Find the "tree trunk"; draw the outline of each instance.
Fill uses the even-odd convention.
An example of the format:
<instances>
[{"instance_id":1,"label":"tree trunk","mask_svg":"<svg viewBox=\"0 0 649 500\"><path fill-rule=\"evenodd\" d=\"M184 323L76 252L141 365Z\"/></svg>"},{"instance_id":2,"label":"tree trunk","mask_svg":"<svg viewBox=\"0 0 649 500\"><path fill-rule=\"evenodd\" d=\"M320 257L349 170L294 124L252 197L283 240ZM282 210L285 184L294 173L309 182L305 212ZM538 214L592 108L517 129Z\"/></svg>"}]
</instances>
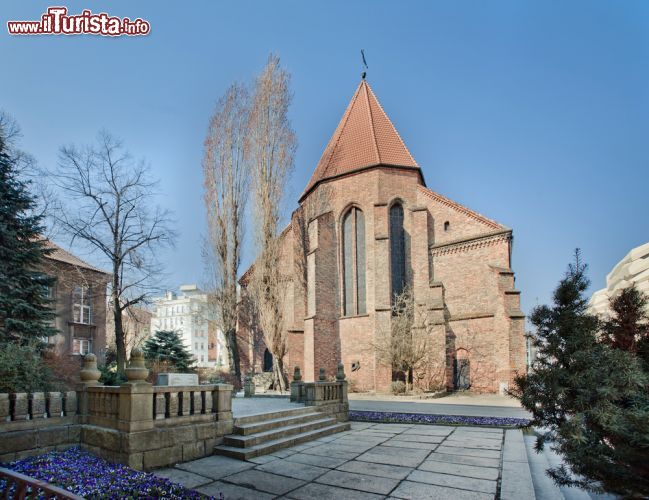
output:
<instances>
[{"instance_id":1,"label":"tree trunk","mask_svg":"<svg viewBox=\"0 0 649 500\"><path fill-rule=\"evenodd\" d=\"M277 356L273 356L273 372L274 378L273 385L277 391L278 390L282 392L286 391L288 386L288 381L284 369L283 360Z\"/></svg>"},{"instance_id":2,"label":"tree trunk","mask_svg":"<svg viewBox=\"0 0 649 500\"><path fill-rule=\"evenodd\" d=\"M123 376L125 372L126 356L126 347L123 329L122 316L119 300L117 297L113 297L113 307L116 348L117 368L117 373Z\"/></svg>"},{"instance_id":3,"label":"tree trunk","mask_svg":"<svg viewBox=\"0 0 649 500\"><path fill-rule=\"evenodd\" d=\"M236 330L231 330L225 333L226 339L228 355L230 373L235 376L238 383L237 389L239 389L241 384L241 377L240 358L237 346L236 337Z\"/></svg>"}]
</instances>

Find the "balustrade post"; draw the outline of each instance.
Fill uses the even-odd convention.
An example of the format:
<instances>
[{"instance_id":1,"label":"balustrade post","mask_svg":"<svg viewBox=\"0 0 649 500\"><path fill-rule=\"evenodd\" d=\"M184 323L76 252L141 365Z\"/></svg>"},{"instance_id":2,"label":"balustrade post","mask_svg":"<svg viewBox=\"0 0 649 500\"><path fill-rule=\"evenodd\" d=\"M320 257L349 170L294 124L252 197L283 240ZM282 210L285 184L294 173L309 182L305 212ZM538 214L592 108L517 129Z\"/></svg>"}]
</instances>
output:
<instances>
[{"instance_id":1,"label":"balustrade post","mask_svg":"<svg viewBox=\"0 0 649 500\"><path fill-rule=\"evenodd\" d=\"M9 394L5 393L0 393L0 422L10 421L10 409Z\"/></svg>"},{"instance_id":2,"label":"balustrade post","mask_svg":"<svg viewBox=\"0 0 649 500\"><path fill-rule=\"evenodd\" d=\"M11 401L13 401L13 414L12 416L13 420L29 420L29 409L28 404L27 393L14 393L10 395Z\"/></svg>"},{"instance_id":3,"label":"balustrade post","mask_svg":"<svg viewBox=\"0 0 649 500\"><path fill-rule=\"evenodd\" d=\"M54 418L61 417L62 413L62 396L61 392L46 392L46 413L49 418Z\"/></svg>"},{"instance_id":4,"label":"balustrade post","mask_svg":"<svg viewBox=\"0 0 649 500\"><path fill-rule=\"evenodd\" d=\"M218 384L213 387L212 394L212 413L217 413L217 420L232 420L232 396L233 386L229 384Z\"/></svg>"},{"instance_id":5,"label":"balustrade post","mask_svg":"<svg viewBox=\"0 0 649 500\"><path fill-rule=\"evenodd\" d=\"M344 367L343 363L339 363L336 376L336 379L340 386L340 393L339 398L342 403L348 403L348 383L346 380L346 376L344 372Z\"/></svg>"},{"instance_id":6,"label":"balustrade post","mask_svg":"<svg viewBox=\"0 0 649 500\"><path fill-rule=\"evenodd\" d=\"M145 366L143 353L141 349L137 348L132 350L128 368L125 371L128 381L120 386L119 395L118 429L129 432L144 430L153 428L153 386L146 381L149 371Z\"/></svg>"},{"instance_id":7,"label":"balustrade post","mask_svg":"<svg viewBox=\"0 0 649 500\"><path fill-rule=\"evenodd\" d=\"M83 366L80 372L80 377L81 381L78 385L78 405L81 423L87 423L88 419L89 403L89 395L87 389L88 387L104 385L99 382L102 373L97 368L97 359L95 355L90 353L83 357Z\"/></svg>"},{"instance_id":8,"label":"balustrade post","mask_svg":"<svg viewBox=\"0 0 649 500\"><path fill-rule=\"evenodd\" d=\"M29 400L31 404L31 419L39 419L46 418L45 398L43 392L36 392L29 394Z\"/></svg>"},{"instance_id":9,"label":"balustrade post","mask_svg":"<svg viewBox=\"0 0 649 500\"><path fill-rule=\"evenodd\" d=\"M303 385L301 373L299 366L295 366L294 371L293 380L290 386L290 402L301 402L304 400L303 389Z\"/></svg>"}]
</instances>

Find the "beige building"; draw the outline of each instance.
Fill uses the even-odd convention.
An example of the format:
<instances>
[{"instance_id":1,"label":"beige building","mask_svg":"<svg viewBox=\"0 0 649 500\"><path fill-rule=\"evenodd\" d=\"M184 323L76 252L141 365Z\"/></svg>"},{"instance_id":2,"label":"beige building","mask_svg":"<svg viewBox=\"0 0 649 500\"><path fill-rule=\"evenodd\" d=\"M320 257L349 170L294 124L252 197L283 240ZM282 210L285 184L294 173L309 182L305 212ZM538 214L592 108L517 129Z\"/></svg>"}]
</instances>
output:
<instances>
[{"instance_id":1,"label":"beige building","mask_svg":"<svg viewBox=\"0 0 649 500\"><path fill-rule=\"evenodd\" d=\"M282 269L286 271L289 284L285 314L287 319L288 355L284 361L289 375L299 365L307 382L317 378L320 367L330 376L335 374L337 363L343 362L351 384L360 390L387 391L396 373L380 361L374 348L379 332L390 332L391 308L395 296L407 286L412 287L416 303L428 310L432 330L427 361L410 377L421 389L450 388L495 393L507 390L516 373L526 373L524 319L511 265L513 230L428 188L424 175L366 81L362 79L320 159L283 235ZM239 320L242 372L263 370L269 357L253 318L243 317ZM245 288L247 272L239 283Z\"/></svg>"},{"instance_id":2,"label":"beige building","mask_svg":"<svg viewBox=\"0 0 649 500\"><path fill-rule=\"evenodd\" d=\"M151 332L162 331L175 331L180 334L184 342L196 360L197 366L206 368L225 367L227 363L227 358L223 336L216 326L215 319L208 306L208 294L193 284L180 286L180 295L173 291L167 291L164 297L153 298L154 306L151 317Z\"/></svg>"},{"instance_id":3,"label":"beige building","mask_svg":"<svg viewBox=\"0 0 649 500\"><path fill-rule=\"evenodd\" d=\"M57 278L55 285L47 291L53 302L56 314L55 325L60 333L47 339L50 345L58 354L66 354L77 356L93 353L103 362L106 348L106 291L110 278L109 274L85 262L47 239L46 246L53 251L45 258L44 273Z\"/></svg>"}]
</instances>

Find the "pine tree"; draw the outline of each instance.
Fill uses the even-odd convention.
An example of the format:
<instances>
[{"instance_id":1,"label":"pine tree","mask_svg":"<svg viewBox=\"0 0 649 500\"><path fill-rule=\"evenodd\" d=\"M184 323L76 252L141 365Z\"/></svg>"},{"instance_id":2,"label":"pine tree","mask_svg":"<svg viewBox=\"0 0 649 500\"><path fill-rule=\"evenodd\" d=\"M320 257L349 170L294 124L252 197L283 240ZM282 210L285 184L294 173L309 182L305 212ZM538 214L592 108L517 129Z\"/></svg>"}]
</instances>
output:
<instances>
[{"instance_id":1,"label":"pine tree","mask_svg":"<svg viewBox=\"0 0 649 500\"><path fill-rule=\"evenodd\" d=\"M649 371L636 352L612 346L608 339L629 336L620 331L619 325L623 325L626 332L643 328L637 322L633 324L632 318L640 319L642 315L633 307L620 307L620 302L611 302L615 317L608 323L603 323L596 317L588 313L585 292L589 284L585 274L586 269L577 250L575 260L553 294L553 306L539 306L532 312L531 321L537 328L538 357L531 374L517 377L514 394L520 399L523 406L532 413L538 436L536 447L539 452L548 443L564 458L564 464L547 471L557 484L576 486L595 491L631 496L649 495ZM636 307L642 301L634 301Z\"/></svg>"},{"instance_id":2,"label":"pine tree","mask_svg":"<svg viewBox=\"0 0 649 500\"><path fill-rule=\"evenodd\" d=\"M22 345L40 344L43 337L47 337L57 333L50 323L55 316L46 293L48 287L54 286L54 279L46 276L40 271L45 257L51 251L45 248L41 235L43 230L42 215L34 214L35 201L28 189L29 183L21 180L19 176L17 160L7 142L5 131L0 121L0 343L12 342Z\"/></svg>"},{"instance_id":3,"label":"pine tree","mask_svg":"<svg viewBox=\"0 0 649 500\"><path fill-rule=\"evenodd\" d=\"M178 370L182 372L190 371L195 361L192 355L183 342L182 338L174 331L157 331L153 336L146 341L143 347L143 351L146 359L152 361L166 362L171 364Z\"/></svg>"}]
</instances>

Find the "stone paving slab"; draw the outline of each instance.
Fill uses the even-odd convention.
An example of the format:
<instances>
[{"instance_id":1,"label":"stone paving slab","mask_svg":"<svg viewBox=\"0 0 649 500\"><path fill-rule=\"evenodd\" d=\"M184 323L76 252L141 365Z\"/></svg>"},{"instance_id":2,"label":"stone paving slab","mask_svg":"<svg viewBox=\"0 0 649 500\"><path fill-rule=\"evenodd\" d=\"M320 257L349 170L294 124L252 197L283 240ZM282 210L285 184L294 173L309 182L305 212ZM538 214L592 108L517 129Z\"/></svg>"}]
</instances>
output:
<instances>
[{"instance_id":1,"label":"stone paving slab","mask_svg":"<svg viewBox=\"0 0 649 500\"><path fill-rule=\"evenodd\" d=\"M190 489L194 489L199 486L213 482L213 479L190 472L185 470L173 468L168 468L166 469L161 469L156 471L155 474L160 477L166 478L172 481L172 482L180 484Z\"/></svg>"},{"instance_id":2,"label":"stone paving slab","mask_svg":"<svg viewBox=\"0 0 649 500\"><path fill-rule=\"evenodd\" d=\"M422 450L385 446L380 445L356 458L357 460L390 465L397 465L411 467L415 467L419 465L430 452L429 450Z\"/></svg>"},{"instance_id":3,"label":"stone paving slab","mask_svg":"<svg viewBox=\"0 0 649 500\"><path fill-rule=\"evenodd\" d=\"M423 499L446 500L493 500L495 495L439 486L413 482L407 481L403 481L393 492L390 498L409 499L418 500Z\"/></svg>"},{"instance_id":4,"label":"stone paving slab","mask_svg":"<svg viewBox=\"0 0 649 500\"><path fill-rule=\"evenodd\" d=\"M466 455L478 457L500 459L500 451L475 449L449 446L441 445L435 450L441 453L460 455Z\"/></svg>"},{"instance_id":5,"label":"stone paving slab","mask_svg":"<svg viewBox=\"0 0 649 500\"><path fill-rule=\"evenodd\" d=\"M336 470L331 470L314 481L325 484L357 490L365 492L381 494L385 495L389 493L399 484L399 480L361 474Z\"/></svg>"},{"instance_id":6,"label":"stone paving slab","mask_svg":"<svg viewBox=\"0 0 649 500\"><path fill-rule=\"evenodd\" d=\"M338 446L326 444L320 446L314 447L303 451L304 454L320 455L321 456L338 458L350 460L358 456L362 451L355 450L354 447Z\"/></svg>"},{"instance_id":7,"label":"stone paving slab","mask_svg":"<svg viewBox=\"0 0 649 500\"><path fill-rule=\"evenodd\" d=\"M278 460L280 460L280 458L276 456L272 455L262 455L262 456L250 458L248 461L257 464L263 464Z\"/></svg>"},{"instance_id":8,"label":"stone paving slab","mask_svg":"<svg viewBox=\"0 0 649 500\"><path fill-rule=\"evenodd\" d=\"M337 470L356 473L401 480L406 478L412 471L412 468L393 465L377 464L376 463L353 460L345 463L338 467Z\"/></svg>"},{"instance_id":9,"label":"stone paving slab","mask_svg":"<svg viewBox=\"0 0 649 500\"><path fill-rule=\"evenodd\" d=\"M434 435L425 435L409 434L403 433L394 437L393 439L398 439L403 441L407 441L425 443L439 443L446 439L444 436Z\"/></svg>"},{"instance_id":10,"label":"stone paving slab","mask_svg":"<svg viewBox=\"0 0 649 500\"><path fill-rule=\"evenodd\" d=\"M278 495L282 495L305 484L305 481L300 480L277 475L257 470L247 470L227 477L225 481L247 487L257 490Z\"/></svg>"},{"instance_id":11,"label":"stone paving slab","mask_svg":"<svg viewBox=\"0 0 649 500\"><path fill-rule=\"evenodd\" d=\"M463 455L453 455L441 453L437 451L428 456L426 460L428 461L433 460L458 464L470 465L474 466L500 468L500 459L478 457Z\"/></svg>"},{"instance_id":12,"label":"stone paving slab","mask_svg":"<svg viewBox=\"0 0 649 500\"><path fill-rule=\"evenodd\" d=\"M502 442L493 440L477 440L471 439L471 440L459 438L455 438L454 440L448 439L443 443L447 446L453 446L467 448L486 449L499 451L502 447Z\"/></svg>"},{"instance_id":13,"label":"stone paving slab","mask_svg":"<svg viewBox=\"0 0 649 500\"><path fill-rule=\"evenodd\" d=\"M304 500L311 500L315 499L322 500L380 500L385 496L376 494L346 489L324 484L310 483L290 493L286 496L291 499Z\"/></svg>"},{"instance_id":14,"label":"stone paving slab","mask_svg":"<svg viewBox=\"0 0 649 500\"><path fill-rule=\"evenodd\" d=\"M232 484L225 483L220 481L216 481L208 485L195 489L200 493L220 499L222 494L225 499L230 500L270 500L276 497L276 495L254 490L244 487Z\"/></svg>"},{"instance_id":15,"label":"stone paving slab","mask_svg":"<svg viewBox=\"0 0 649 500\"><path fill-rule=\"evenodd\" d=\"M415 470L408 476L407 480L440 486L444 486L486 493L495 494L497 489L497 482L488 480L471 478L438 473L419 470Z\"/></svg>"},{"instance_id":16,"label":"stone paving slab","mask_svg":"<svg viewBox=\"0 0 649 500\"><path fill-rule=\"evenodd\" d=\"M345 459L332 457L299 453L286 458L285 461L300 463L333 469L348 461Z\"/></svg>"},{"instance_id":17,"label":"stone paving slab","mask_svg":"<svg viewBox=\"0 0 649 500\"><path fill-rule=\"evenodd\" d=\"M213 479L220 479L231 474L252 468L255 464L221 456L212 456L176 465L176 468L195 473Z\"/></svg>"},{"instance_id":18,"label":"stone paving slab","mask_svg":"<svg viewBox=\"0 0 649 500\"><path fill-rule=\"evenodd\" d=\"M420 470L432 472L462 476L480 479L497 480L499 475L498 468L482 467L429 460L425 460L418 468Z\"/></svg>"},{"instance_id":19,"label":"stone paving slab","mask_svg":"<svg viewBox=\"0 0 649 500\"><path fill-rule=\"evenodd\" d=\"M388 440L381 444L384 446L388 446L404 448L426 450L431 451L437 448L439 445L434 443L405 441L401 441L400 436L396 436L395 438Z\"/></svg>"},{"instance_id":20,"label":"stone paving slab","mask_svg":"<svg viewBox=\"0 0 649 500\"><path fill-rule=\"evenodd\" d=\"M431 426L421 425L416 425L402 433L405 434L428 435L447 436L455 430L451 427Z\"/></svg>"},{"instance_id":21,"label":"stone paving slab","mask_svg":"<svg viewBox=\"0 0 649 500\"><path fill-rule=\"evenodd\" d=\"M258 466L256 469L262 471L307 481L311 481L324 474L331 469L282 460L277 460L272 462Z\"/></svg>"}]
</instances>

